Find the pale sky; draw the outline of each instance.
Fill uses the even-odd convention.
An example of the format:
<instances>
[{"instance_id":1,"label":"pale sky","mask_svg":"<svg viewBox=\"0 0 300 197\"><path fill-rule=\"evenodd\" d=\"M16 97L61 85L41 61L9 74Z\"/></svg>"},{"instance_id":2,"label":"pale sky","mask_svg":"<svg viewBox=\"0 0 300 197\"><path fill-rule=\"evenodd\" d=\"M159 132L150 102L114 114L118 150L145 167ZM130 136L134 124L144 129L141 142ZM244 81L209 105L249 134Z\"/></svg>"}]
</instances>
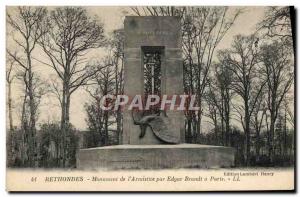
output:
<instances>
[{"instance_id":1,"label":"pale sky","mask_svg":"<svg viewBox=\"0 0 300 197\"><path fill-rule=\"evenodd\" d=\"M244 12L237 19L234 25L227 33L217 48L221 49L230 47L234 35L241 34L247 35L253 33L255 30L255 25L262 20L265 7L245 7ZM129 7L98 7L86 7L89 13L93 15L97 15L104 25L105 30L107 35L114 30L123 27L124 14L130 15L131 11ZM86 121L85 123L86 113L83 105L90 99L87 93L82 89L80 89L71 96L70 120L71 122L77 129L86 129ZM39 110L40 116L38 123L52 121L60 121L60 110L58 100L51 95L46 95L42 100ZM13 117L14 117L14 125L19 124L20 94L20 85L13 85L13 97L15 105ZM52 69L38 64L34 69L46 80L50 80L50 78L56 76ZM105 49L98 49L93 51L89 55L89 57L99 59L105 55ZM43 54L35 51L36 56L43 59ZM229 9L233 10L238 7L232 7ZM8 43L8 48L12 47ZM7 34L10 33L8 29ZM38 48L37 51L41 51Z\"/></svg>"}]
</instances>

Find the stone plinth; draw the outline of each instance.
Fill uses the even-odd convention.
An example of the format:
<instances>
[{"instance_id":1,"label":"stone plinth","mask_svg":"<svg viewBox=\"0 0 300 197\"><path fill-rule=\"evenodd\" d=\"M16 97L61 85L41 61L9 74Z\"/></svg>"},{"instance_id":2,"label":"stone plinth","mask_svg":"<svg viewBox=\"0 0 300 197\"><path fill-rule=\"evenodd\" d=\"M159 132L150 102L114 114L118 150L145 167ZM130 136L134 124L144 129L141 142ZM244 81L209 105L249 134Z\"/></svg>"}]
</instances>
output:
<instances>
[{"instance_id":1,"label":"stone plinth","mask_svg":"<svg viewBox=\"0 0 300 197\"><path fill-rule=\"evenodd\" d=\"M77 164L77 168L82 169L151 169L174 168L211 168L230 167L234 166L234 156L235 152L233 148L227 147L193 144L180 144L176 145L120 145L85 149L81 149L78 154Z\"/></svg>"}]
</instances>

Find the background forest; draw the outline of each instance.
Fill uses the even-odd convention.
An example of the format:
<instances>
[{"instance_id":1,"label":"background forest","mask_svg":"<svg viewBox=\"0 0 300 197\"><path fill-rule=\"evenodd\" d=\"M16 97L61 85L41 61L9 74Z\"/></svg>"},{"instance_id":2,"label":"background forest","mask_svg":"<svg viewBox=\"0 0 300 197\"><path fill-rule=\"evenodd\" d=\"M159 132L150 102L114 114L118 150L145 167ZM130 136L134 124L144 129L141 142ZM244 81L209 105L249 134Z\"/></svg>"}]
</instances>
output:
<instances>
[{"instance_id":1,"label":"background forest","mask_svg":"<svg viewBox=\"0 0 300 197\"><path fill-rule=\"evenodd\" d=\"M7 167L21 167L72 168L76 167L76 153L79 148L86 148L120 144L122 140L122 110L102 111L98 102L104 94L123 94L123 71L124 61L123 48L124 36L122 28L107 32L100 18L90 13L83 7L7 7L7 55L6 60L7 104ZM221 49L217 47L239 17L248 10L243 8L215 7L123 7L122 15L180 16L181 22L184 77L184 94L195 94L199 110L185 112L185 135L186 143L197 143L215 145L230 146L236 149L236 166L292 166L294 162L294 46L292 37L293 7L265 7L264 16L256 25L256 29L250 34L234 35L230 47ZM77 91L85 91L89 97L83 104L85 109L87 129L80 129L71 124L70 112L73 96ZM40 110L42 99L50 96L58 100L59 120L38 121L42 115ZM42 67L43 72L53 71L47 77L40 75ZM13 89L18 89L19 95L14 95ZM99 58L88 58L92 54ZM47 106L50 112L51 106Z\"/></svg>"}]
</instances>

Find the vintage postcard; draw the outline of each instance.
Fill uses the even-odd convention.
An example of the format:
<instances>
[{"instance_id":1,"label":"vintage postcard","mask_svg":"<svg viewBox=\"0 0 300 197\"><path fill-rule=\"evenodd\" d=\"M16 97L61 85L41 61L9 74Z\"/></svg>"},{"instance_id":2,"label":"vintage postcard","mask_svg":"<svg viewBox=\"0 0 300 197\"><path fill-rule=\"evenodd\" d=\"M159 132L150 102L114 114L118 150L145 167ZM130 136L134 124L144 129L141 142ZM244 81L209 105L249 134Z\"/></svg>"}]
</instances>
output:
<instances>
[{"instance_id":1,"label":"vintage postcard","mask_svg":"<svg viewBox=\"0 0 300 197\"><path fill-rule=\"evenodd\" d=\"M122 6L6 6L6 102L7 157L6 186L7 191L156 191L295 191L295 99L295 56L295 15L293 6L250 6L246 7L232 6Z\"/></svg>"}]
</instances>

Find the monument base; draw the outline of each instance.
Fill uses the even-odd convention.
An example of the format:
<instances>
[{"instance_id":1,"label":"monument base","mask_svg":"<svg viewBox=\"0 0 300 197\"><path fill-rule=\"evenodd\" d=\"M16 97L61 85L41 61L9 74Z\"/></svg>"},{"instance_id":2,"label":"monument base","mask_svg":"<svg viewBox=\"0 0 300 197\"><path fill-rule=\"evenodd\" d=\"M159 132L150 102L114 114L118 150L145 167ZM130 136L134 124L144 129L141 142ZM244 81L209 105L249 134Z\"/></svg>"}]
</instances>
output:
<instances>
[{"instance_id":1,"label":"monument base","mask_svg":"<svg viewBox=\"0 0 300 197\"><path fill-rule=\"evenodd\" d=\"M176 168L213 168L230 167L234 166L234 158L235 150L230 147L215 146L195 144L178 144L174 145L121 145L101 147L86 149L80 149L77 158L77 168L82 169L153 169Z\"/></svg>"}]
</instances>

